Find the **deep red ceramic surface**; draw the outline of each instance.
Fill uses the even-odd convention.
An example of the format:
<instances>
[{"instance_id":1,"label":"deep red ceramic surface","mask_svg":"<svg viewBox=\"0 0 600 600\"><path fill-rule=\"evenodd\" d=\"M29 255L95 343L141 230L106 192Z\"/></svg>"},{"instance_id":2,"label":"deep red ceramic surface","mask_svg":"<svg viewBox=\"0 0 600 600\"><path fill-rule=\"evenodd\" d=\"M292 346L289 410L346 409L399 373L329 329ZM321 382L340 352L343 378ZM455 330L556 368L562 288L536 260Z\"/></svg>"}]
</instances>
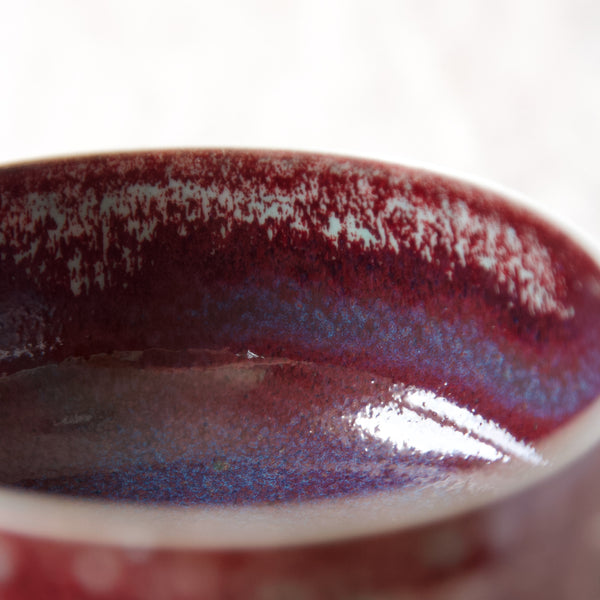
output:
<instances>
[{"instance_id":1,"label":"deep red ceramic surface","mask_svg":"<svg viewBox=\"0 0 600 600\"><path fill-rule=\"evenodd\" d=\"M514 198L461 180L423 170L354 159L283 152L233 151L168 151L79 158L8 167L0 171L0 598L242 599L246 600L600 598L600 452L597 448L600 386L600 269L588 251Z\"/></svg>"}]
</instances>

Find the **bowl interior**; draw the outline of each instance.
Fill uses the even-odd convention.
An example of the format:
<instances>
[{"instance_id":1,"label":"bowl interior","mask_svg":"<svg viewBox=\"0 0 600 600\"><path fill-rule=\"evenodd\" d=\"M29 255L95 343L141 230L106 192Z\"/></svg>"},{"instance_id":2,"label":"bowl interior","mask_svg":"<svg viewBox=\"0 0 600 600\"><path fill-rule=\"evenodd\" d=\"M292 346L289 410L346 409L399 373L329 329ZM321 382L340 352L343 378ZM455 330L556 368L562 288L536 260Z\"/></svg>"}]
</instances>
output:
<instances>
[{"instance_id":1,"label":"bowl interior","mask_svg":"<svg viewBox=\"0 0 600 600\"><path fill-rule=\"evenodd\" d=\"M364 503L386 505L396 524L466 505L463 487L478 481L490 494L503 494L516 481L532 480L563 460L551 444L600 394L600 270L591 258L553 225L493 191L422 170L353 159L279 152L219 151L178 151L80 158L4 168L0 173L0 480L8 497L60 507L65 496L136 502L136 506L105 504L102 511L139 511L139 504L185 506L210 517L217 530L235 514L246 524L249 513L264 515L255 522L295 521L302 510L334 515L364 514Z\"/></svg>"}]
</instances>

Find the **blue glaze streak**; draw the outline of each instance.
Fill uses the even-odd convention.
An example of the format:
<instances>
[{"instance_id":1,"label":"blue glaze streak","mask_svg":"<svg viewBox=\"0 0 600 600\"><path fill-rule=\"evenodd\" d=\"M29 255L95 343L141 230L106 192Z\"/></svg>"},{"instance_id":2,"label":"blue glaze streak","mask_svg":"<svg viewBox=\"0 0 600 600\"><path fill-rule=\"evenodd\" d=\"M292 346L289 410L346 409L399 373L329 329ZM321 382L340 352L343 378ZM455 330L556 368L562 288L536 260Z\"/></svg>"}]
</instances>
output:
<instances>
[{"instance_id":1,"label":"blue glaze streak","mask_svg":"<svg viewBox=\"0 0 600 600\"><path fill-rule=\"evenodd\" d=\"M95 470L72 476L23 480L18 485L35 490L86 497L100 497L104 499L187 505L202 504L238 504L308 500L361 494L392 489L422 487L444 477L448 471L461 468L456 461L441 461L439 455L402 455L389 445L357 435L351 447L324 435L307 435L304 440L289 440L289 431L282 429L260 448L245 454L221 455L217 462L209 458L218 447L205 449L206 459L202 461L185 459L169 460L162 457L160 451L154 454L152 462L126 466L126 458L115 457L115 465L108 471ZM282 453L278 451L284 443L289 449Z\"/></svg>"},{"instance_id":2,"label":"blue glaze streak","mask_svg":"<svg viewBox=\"0 0 600 600\"><path fill-rule=\"evenodd\" d=\"M0 480L24 488L86 497L181 504L235 504L315 499L393 489L423 490L456 472L483 467L490 462L521 460L534 467L541 459L532 446L524 444L493 423L484 423L446 400L411 386L400 386L366 372L295 361L245 358L222 352L216 364L187 367L147 367L142 357L125 359L103 355L92 359L45 366L1 380L5 416L0 428L4 443L0 451Z\"/></svg>"},{"instance_id":3,"label":"blue glaze streak","mask_svg":"<svg viewBox=\"0 0 600 600\"><path fill-rule=\"evenodd\" d=\"M584 339L581 347L544 349L533 348L530 357L504 343L504 348L480 326L475 315L470 319L450 322L428 313L421 307L392 307L377 299L368 307L347 296L333 298L294 281L278 279L273 287L267 289L250 284L231 289L227 299L217 301L206 293L202 306L189 311L190 327L202 328L207 324L213 329L222 316L225 323L215 330L215 337L234 341L243 347L256 341L256 331L271 342L329 354L333 358L341 359L345 356L364 354L375 370L379 367L412 369L415 373L428 372L440 380L459 380L464 386L488 389L503 410L510 411L517 407L523 408L534 417L560 419L571 415L600 394L600 348ZM564 356L577 355L577 370L564 368ZM239 320L227 320L226 315L241 313Z\"/></svg>"}]
</instances>

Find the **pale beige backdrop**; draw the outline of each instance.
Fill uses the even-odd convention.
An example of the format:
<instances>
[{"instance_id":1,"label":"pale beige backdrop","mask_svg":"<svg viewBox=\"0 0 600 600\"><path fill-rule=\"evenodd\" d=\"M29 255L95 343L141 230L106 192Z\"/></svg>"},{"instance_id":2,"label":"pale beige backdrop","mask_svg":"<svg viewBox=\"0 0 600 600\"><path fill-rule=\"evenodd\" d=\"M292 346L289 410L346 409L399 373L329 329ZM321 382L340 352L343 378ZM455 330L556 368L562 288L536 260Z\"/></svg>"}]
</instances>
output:
<instances>
[{"instance_id":1,"label":"pale beige backdrop","mask_svg":"<svg viewBox=\"0 0 600 600\"><path fill-rule=\"evenodd\" d=\"M196 2L111 0L96 2L73 0L0 2L0 163L50 155L130 148L188 146L233 146L311 149L434 163L496 180L555 208L600 240L600 3L593 0L432 0L386 1L316 0L292 2L281 0Z\"/></svg>"}]
</instances>

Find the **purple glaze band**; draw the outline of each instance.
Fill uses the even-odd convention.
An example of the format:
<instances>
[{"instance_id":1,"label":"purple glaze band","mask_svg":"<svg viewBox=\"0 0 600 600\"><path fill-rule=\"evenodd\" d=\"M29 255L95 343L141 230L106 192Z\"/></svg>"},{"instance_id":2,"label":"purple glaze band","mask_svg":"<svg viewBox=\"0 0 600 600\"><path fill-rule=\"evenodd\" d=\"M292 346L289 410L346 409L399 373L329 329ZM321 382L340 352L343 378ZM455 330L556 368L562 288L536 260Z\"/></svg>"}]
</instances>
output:
<instances>
[{"instance_id":1,"label":"purple glaze band","mask_svg":"<svg viewBox=\"0 0 600 600\"><path fill-rule=\"evenodd\" d=\"M8 374L28 367L96 353L149 348L231 350L357 369L437 393L503 426L519 439L535 440L561 425L600 395L600 272L591 259L555 228L488 191L422 171L352 159L274 152L181 151L75 159L6 168L0 174L0 372ZM312 399L300 393L293 399L301 413Z\"/></svg>"}]
</instances>

